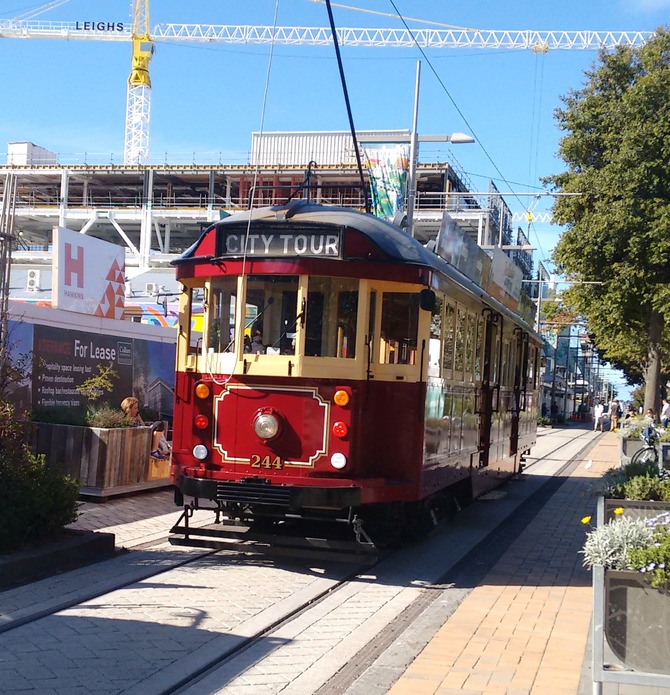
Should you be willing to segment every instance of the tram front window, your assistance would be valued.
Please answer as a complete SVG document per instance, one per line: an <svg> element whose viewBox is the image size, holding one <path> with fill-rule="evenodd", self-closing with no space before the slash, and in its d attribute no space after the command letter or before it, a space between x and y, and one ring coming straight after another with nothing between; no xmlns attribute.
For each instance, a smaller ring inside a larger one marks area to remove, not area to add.
<svg viewBox="0 0 670 695"><path fill-rule="evenodd" d="M225 277L212 280L209 305L209 317L207 339L207 347L215 353L232 352L235 348L235 320L237 285L237 277Z"/></svg>
<svg viewBox="0 0 670 695"><path fill-rule="evenodd" d="M384 292L382 300L381 333L381 362L389 364L415 364L417 343L419 304L419 294L413 293Z"/></svg>
<svg viewBox="0 0 670 695"><path fill-rule="evenodd" d="M246 295L246 313L256 318L245 321L245 352L253 352L263 354L273 354L294 355L296 334L298 276L266 276L254 275L248 277Z"/></svg>
<svg viewBox="0 0 670 695"><path fill-rule="evenodd" d="M305 348L305 355L310 356L349 358L355 358L356 326L358 307L358 279L320 277L310 277L308 287Z"/></svg>

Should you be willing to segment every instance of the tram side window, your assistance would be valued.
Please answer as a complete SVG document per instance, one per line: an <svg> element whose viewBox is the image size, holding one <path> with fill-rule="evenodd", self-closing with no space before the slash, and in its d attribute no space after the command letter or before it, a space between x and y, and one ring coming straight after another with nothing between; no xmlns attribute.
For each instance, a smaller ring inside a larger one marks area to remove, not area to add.
<svg viewBox="0 0 670 695"><path fill-rule="evenodd" d="M511 386L513 383L513 354L511 350L509 341L504 341L503 348L503 364L501 369L502 379L502 386Z"/></svg>
<svg viewBox="0 0 670 695"><path fill-rule="evenodd" d="M539 352L537 347L535 347L532 354L533 358L529 360L529 367L531 370L531 376L529 379L533 389L536 389L538 385L539 359Z"/></svg>
<svg viewBox="0 0 670 695"><path fill-rule="evenodd" d="M475 316L475 320L477 325L476 332L475 354L474 375L475 382L480 382L482 377L482 359L483 351L484 329L484 322L481 316Z"/></svg>
<svg viewBox="0 0 670 695"><path fill-rule="evenodd" d="M356 326L358 307L358 280L344 278L310 277L308 285L305 354L311 356L349 358L355 358L356 336Z"/></svg>
<svg viewBox="0 0 670 695"><path fill-rule="evenodd" d="M443 304L442 300L438 298L432 311L430 329L429 354L428 376L440 376L440 371L441 352L442 344L442 318Z"/></svg>
<svg viewBox="0 0 670 695"><path fill-rule="evenodd" d="M247 281L246 302L246 312L256 317L245 325L245 333L250 343L245 338L245 352L253 352L263 354L276 354L291 355L295 354L295 340L296 336L298 276L249 276Z"/></svg>
<svg viewBox="0 0 670 695"><path fill-rule="evenodd" d="M463 372L466 354L467 314L466 310L462 307L458 305L456 315L455 345L454 354L454 379L458 381L463 380Z"/></svg>
<svg viewBox="0 0 670 695"><path fill-rule="evenodd" d="M381 326L381 362L388 364L415 364L417 343L419 303L419 293L404 293L384 292L382 299Z"/></svg>
<svg viewBox="0 0 670 695"><path fill-rule="evenodd" d="M495 385L500 385L501 381L500 369L501 351L501 338L499 330L495 330L495 336L492 364L492 383Z"/></svg>
<svg viewBox="0 0 670 695"><path fill-rule="evenodd" d="M209 304L209 317L207 341L207 348L212 350L216 353L235 351L235 320L237 285L237 277L226 277L213 280L211 286Z"/></svg>
<svg viewBox="0 0 670 695"><path fill-rule="evenodd" d="M454 352L455 330L454 326L455 316L455 306L447 301L445 307L443 329L443 346L442 359L443 373L445 378L451 378L452 374L454 357Z"/></svg>
<svg viewBox="0 0 670 695"><path fill-rule="evenodd" d="M465 354L465 362L464 366L465 372L465 381L474 381L474 364L476 348L475 347L477 324L477 317L473 312L468 312L467 319Z"/></svg>

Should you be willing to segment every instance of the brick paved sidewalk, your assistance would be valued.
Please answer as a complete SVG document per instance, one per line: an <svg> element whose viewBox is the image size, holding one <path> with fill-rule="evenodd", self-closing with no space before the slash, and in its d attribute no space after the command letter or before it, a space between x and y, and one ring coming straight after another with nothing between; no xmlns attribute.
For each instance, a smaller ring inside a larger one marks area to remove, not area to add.
<svg viewBox="0 0 670 695"><path fill-rule="evenodd" d="M391 689L390 695L499 695L574 695L578 692L584 653L587 649L592 608L591 575L581 564L580 550L586 529L580 519L595 512L595 499L587 492L594 479L618 462L619 440L613 432L602 436L547 504L480 584L473 590Z"/></svg>
<svg viewBox="0 0 670 695"><path fill-rule="evenodd" d="M129 549L148 543L155 542L166 537L170 529L177 521L183 510L174 504L172 487L163 490L107 500L101 503L91 502L80 503L78 519L69 528L81 530L109 532L115 534L116 547ZM213 523L213 513L199 509L189 521L192 526L197 526Z"/></svg>

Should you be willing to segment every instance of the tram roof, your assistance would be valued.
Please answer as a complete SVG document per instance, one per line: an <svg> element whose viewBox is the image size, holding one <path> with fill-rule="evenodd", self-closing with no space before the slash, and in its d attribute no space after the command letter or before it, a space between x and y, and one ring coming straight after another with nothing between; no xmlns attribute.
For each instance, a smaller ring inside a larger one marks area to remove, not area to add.
<svg viewBox="0 0 670 695"><path fill-rule="evenodd" d="M434 254L430 252L420 243L398 227L372 215L349 208L323 205L304 200L296 200L285 205L261 208L235 213L213 224L209 229L243 225L249 222L286 223L325 223L329 225L349 227L364 234L392 260L422 265L434 268ZM200 240L183 253L175 262L195 260Z"/></svg>
<svg viewBox="0 0 670 695"><path fill-rule="evenodd" d="M349 208L323 205L304 200L296 200L285 205L253 209L233 214L215 223L207 229L196 243L183 253L181 257L172 261L172 265L199 260L198 251L200 243L210 230L232 226L238 227L252 222L283 223L326 223L330 225L348 227L356 230L365 235L392 260L422 266L447 276L468 292L484 300L495 309L509 317L513 317L528 329L534 332L531 326L463 273L444 259L425 247L399 227L372 215ZM206 258L211 261L211 255Z"/></svg>

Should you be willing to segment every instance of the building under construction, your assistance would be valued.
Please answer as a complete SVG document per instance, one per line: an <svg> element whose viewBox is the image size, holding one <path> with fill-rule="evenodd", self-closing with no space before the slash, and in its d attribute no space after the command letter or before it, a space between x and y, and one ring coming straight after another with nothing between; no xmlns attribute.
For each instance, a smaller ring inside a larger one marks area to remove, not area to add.
<svg viewBox="0 0 670 695"><path fill-rule="evenodd" d="M53 228L59 226L125 246L126 252L126 297L131 301L147 301L160 292L168 295L177 290L170 261L189 247L207 225L231 213L253 207L283 204L289 198L308 198L318 202L365 210L370 179L368 168L362 181L357 167L352 137L348 132L254 133L249 164L239 165L146 165L100 164L60 165L53 154L30 143L9 143L7 165L0 168L0 193L12 222L10 298L49 301L51 289L51 252ZM418 163L412 233L425 244L436 238L445 210L482 247L503 247L521 268L526 279L532 273L532 251L521 229L514 230L512 214L492 184L486 193L472 192L466 178L454 162ZM367 138L409 141L409 131L375 131L358 133L360 143ZM10 197L10 180L16 190ZM402 214L396 221L404 224Z"/></svg>

